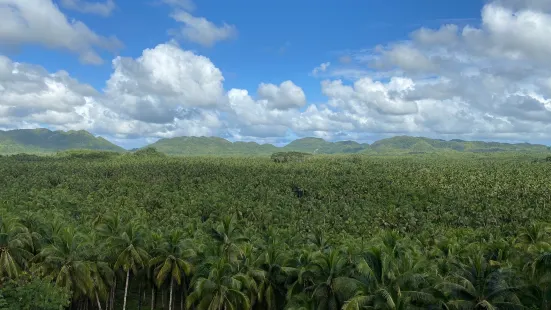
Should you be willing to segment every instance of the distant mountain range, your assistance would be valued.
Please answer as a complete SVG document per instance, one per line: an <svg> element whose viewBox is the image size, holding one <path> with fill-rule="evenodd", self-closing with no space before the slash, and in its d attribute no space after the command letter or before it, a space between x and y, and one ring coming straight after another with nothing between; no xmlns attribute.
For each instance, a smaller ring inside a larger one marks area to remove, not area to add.
<svg viewBox="0 0 551 310"><path fill-rule="evenodd" d="M73 149L81 149L96 150L115 151L119 152L126 151L121 147L116 145L101 137L96 137L90 133L84 130L78 131L53 131L46 129L41 128L37 129L25 129L4 131L0 131L0 154L35 153L50 153Z"/></svg>
<svg viewBox="0 0 551 310"><path fill-rule="evenodd" d="M159 151L171 155L265 155L283 151L293 151L317 154L331 154L360 153L383 154L423 153L446 152L471 152L475 153L502 152L549 152L550 148L544 145L523 143L513 144L494 142L468 141L455 139L450 141L420 137L398 136L391 138L383 139L370 144L362 144L352 141L329 142L319 138L302 138L291 142L285 146L279 147L269 144L260 144L252 142L233 142L217 137L182 137L166 139L162 139L148 146L155 148Z"/></svg>
<svg viewBox="0 0 551 310"><path fill-rule="evenodd" d="M155 147L157 151L171 155L213 155L217 156L240 155L269 155L276 152L296 151L317 154L341 154L352 153L385 154L429 153L442 152L471 152L475 153L490 152L551 152L550 148L544 145L523 143L513 144L495 142L467 141L455 139L450 141L420 137L398 136L380 140L370 144L352 141L329 142L319 138L302 138L291 142L285 146L279 147L269 144L260 144L253 142L233 142L217 137L179 137L160 140L145 147ZM112 143L101 137L97 137L86 131L53 131L46 129L22 129L20 130L0 131L0 154L33 153L51 153L73 149L81 149L126 152L123 148Z"/></svg>
<svg viewBox="0 0 551 310"><path fill-rule="evenodd" d="M468 141L457 139L453 139L448 141L440 139L433 139L421 137L399 136L383 139L375 142L369 146L368 150L382 153L395 152L404 153L402 152L413 153L427 153L447 151L482 153L495 152L549 152L551 149L547 146L539 144L519 143L513 144L496 142Z"/></svg>

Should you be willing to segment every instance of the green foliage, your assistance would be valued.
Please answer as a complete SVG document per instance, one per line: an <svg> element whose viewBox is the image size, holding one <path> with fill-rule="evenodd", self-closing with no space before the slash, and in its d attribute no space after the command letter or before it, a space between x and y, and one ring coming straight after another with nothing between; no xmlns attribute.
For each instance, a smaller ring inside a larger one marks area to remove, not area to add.
<svg viewBox="0 0 551 310"><path fill-rule="evenodd" d="M495 142L471 141L466 141L457 139L453 139L449 141L438 139L433 139L421 137L399 136L384 139L374 142L366 151L374 153L392 153L396 154L413 152L418 153L445 152L459 152L482 153L511 152L530 152L547 153L549 150L547 146L527 143L512 144Z"/></svg>
<svg viewBox="0 0 551 310"><path fill-rule="evenodd" d="M551 309L551 214L548 209L551 198L551 167L543 154L463 153L387 156L339 155L310 155L288 152L276 156L308 156L308 160L276 165L268 156L223 158L157 156L158 152L146 149L124 155L99 152L74 151L41 158L13 156L0 157L0 280L0 308L11 309L99 309L181 309L336 309ZM421 152L429 148L418 141L409 146Z"/></svg>
<svg viewBox="0 0 551 310"><path fill-rule="evenodd" d="M359 152L363 150L369 146L366 144L360 144L354 141L350 141L328 142L320 138L304 138L293 141L284 147L285 150L300 152L304 152L318 154L325 154L348 153L354 153Z"/></svg>
<svg viewBox="0 0 551 310"><path fill-rule="evenodd" d="M20 277L14 280L8 280L4 282L0 288L0 310L59 310L70 305L70 292L62 288L56 286L52 283L51 278L41 278L35 275L23 273Z"/></svg>
<svg viewBox="0 0 551 310"><path fill-rule="evenodd" d="M298 152L278 152L273 154L272 154L270 158L275 162L277 163L294 162L302 162L308 157L312 155L313 154Z"/></svg>
<svg viewBox="0 0 551 310"><path fill-rule="evenodd" d="M154 147L150 147L152 146L137 150L133 153L133 155L138 156L154 156L158 157L161 156L165 156L165 154L161 152L160 152Z"/></svg>
<svg viewBox="0 0 551 310"><path fill-rule="evenodd" d="M268 155L278 149L275 146L268 144L261 145L254 142L237 142L233 143L224 139L216 137L176 137L178 138L162 139L148 146L149 147L153 147L164 153L171 155L214 155L218 156L225 155Z"/></svg>

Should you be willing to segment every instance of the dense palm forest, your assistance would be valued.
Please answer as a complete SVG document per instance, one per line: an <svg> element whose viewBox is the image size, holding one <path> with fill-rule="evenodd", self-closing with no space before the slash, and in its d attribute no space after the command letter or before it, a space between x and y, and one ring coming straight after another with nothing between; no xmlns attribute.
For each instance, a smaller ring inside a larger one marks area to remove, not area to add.
<svg viewBox="0 0 551 310"><path fill-rule="evenodd" d="M0 157L0 309L284 309L551 309L551 226L551 162L535 155L387 156L310 156L300 161L275 161L268 158L173 158L150 152L132 154L72 153L48 157L21 155Z"/></svg>

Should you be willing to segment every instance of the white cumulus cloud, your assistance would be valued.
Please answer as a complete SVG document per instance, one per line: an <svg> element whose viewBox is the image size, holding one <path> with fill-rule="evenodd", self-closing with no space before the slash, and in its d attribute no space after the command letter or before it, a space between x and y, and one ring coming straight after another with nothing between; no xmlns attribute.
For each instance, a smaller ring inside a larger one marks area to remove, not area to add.
<svg viewBox="0 0 551 310"><path fill-rule="evenodd" d="M118 113L135 119L153 123L168 123L185 116L186 111L191 108L216 108L220 103L223 96L223 76L219 69L207 58L181 49L173 43L159 45L152 49L146 49L140 57L136 59L121 57L117 57L113 62L114 71L108 81L105 91L106 105Z"/></svg>
<svg viewBox="0 0 551 310"><path fill-rule="evenodd" d="M99 64L103 62L97 51L97 49L115 51L123 44L114 37L105 37L97 34L91 30L82 22L75 20L69 21L66 17L51 0L0 0L0 44L9 45L32 44L39 44L48 48L68 50L78 54L82 63Z"/></svg>
<svg viewBox="0 0 551 310"><path fill-rule="evenodd" d="M70 77L68 73L64 71L49 74L43 67L14 62L4 56L0 56L0 125L11 127L19 127L23 124L35 124L44 123L56 126L71 123L77 123L83 120L77 112L78 108L84 106L89 98L98 95L97 91L89 85L82 84Z"/></svg>
<svg viewBox="0 0 551 310"><path fill-rule="evenodd" d="M548 2L511 0L489 2L481 10L481 23L477 27L470 25L463 27L451 24L435 29L422 28L414 31L408 41L393 42L370 49L365 49L348 55L354 63L353 68L335 67L329 74L355 73L346 77L355 81L350 87L338 80L323 81L322 88L332 106L350 117L357 130L361 131L450 136L470 136L474 138L500 138L515 139L551 137L550 127L551 115L549 86L551 45L546 38L551 36L551 14L541 5Z"/></svg>
<svg viewBox="0 0 551 310"><path fill-rule="evenodd" d="M186 40L208 47L210 47L220 41L231 39L237 36L237 30L235 26L224 23L219 26L203 17L196 17L185 11L180 10L173 13L171 18L183 24L180 29L172 32L176 37L181 37Z"/></svg>
<svg viewBox="0 0 551 310"><path fill-rule="evenodd" d="M283 110L293 108L298 108L306 104L306 96L303 90L292 82L288 80L283 82L279 85L261 83L258 88L257 92L260 98L266 100L268 108L277 109L281 109Z"/></svg>
<svg viewBox="0 0 551 310"><path fill-rule="evenodd" d="M321 94L328 98L318 102L308 102L305 91L292 81L283 79L277 83L260 83L255 91L238 88L225 89L223 73L210 59L180 47L172 41L143 51L139 57L118 57L114 59L112 73L101 92L79 82L63 71L52 73L41 67L17 62L0 56L0 127L25 128L45 123L58 129L84 129L119 139L172 137L182 135L230 135L239 139L273 141L293 135L322 137L330 139L361 139L375 135L405 134L449 138L532 140L551 139L551 65L548 60L551 50L547 38L551 36L551 13L537 1L506 0L487 3L481 10L481 24L461 27L451 24L432 29L422 28L411 33L409 40L368 47L339 57L347 60L323 64L317 70L324 78L320 85ZM204 38L204 45L214 44L221 35ZM0 38L7 33L8 26L0 23ZM96 45L83 45L93 51ZM87 48L73 50L82 54Z"/></svg>

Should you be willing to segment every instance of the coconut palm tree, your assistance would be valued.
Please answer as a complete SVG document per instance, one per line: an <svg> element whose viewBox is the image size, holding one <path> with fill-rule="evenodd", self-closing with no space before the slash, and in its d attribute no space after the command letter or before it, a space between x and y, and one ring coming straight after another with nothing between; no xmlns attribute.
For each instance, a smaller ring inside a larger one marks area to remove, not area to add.
<svg viewBox="0 0 551 310"><path fill-rule="evenodd" d="M73 300L75 301L79 299L90 295L94 286L91 271L92 267L86 256L90 251L90 244L84 235L79 233L72 227L67 227L59 232L53 239L53 243L47 246L34 258L39 264L40 270L47 275L53 276L57 285L65 288L73 293Z"/></svg>
<svg viewBox="0 0 551 310"><path fill-rule="evenodd" d="M248 240L242 233L237 225L235 216L225 216L222 220L222 222L214 228L211 229L211 235L214 240L218 243L222 252L226 257L228 261L232 261L236 259L236 255L240 252L239 245L240 244Z"/></svg>
<svg viewBox="0 0 551 310"><path fill-rule="evenodd" d="M112 243L113 240L117 240L122 234L125 228L124 221L116 212L110 212L108 213L99 215L92 223L94 227L94 234L91 236L97 240L96 244L99 251L102 255L102 260L108 263L111 268L115 270L115 264L120 253L121 249L115 247ZM113 310L115 306L116 290L117 282L116 273L113 279L108 296L107 310Z"/></svg>
<svg viewBox="0 0 551 310"><path fill-rule="evenodd" d="M191 248L190 243L185 240L182 231L176 230L166 236L154 251L154 256L149 262L150 265L154 267L155 283L160 287L168 278L170 282L169 287L169 310L171 310L173 306L173 286L175 280L180 286L185 279L185 278L191 274L192 269L192 265L190 261L195 255L195 251Z"/></svg>
<svg viewBox="0 0 551 310"><path fill-rule="evenodd" d="M516 241L520 247L525 249L529 252L536 250L542 247L551 248L551 243L549 242L551 234L551 227L548 223L540 222L534 222L536 223L531 223L522 229L519 235L517 236Z"/></svg>
<svg viewBox="0 0 551 310"><path fill-rule="evenodd" d="M499 264L487 260L481 255L468 258L467 263L461 264L456 264L457 270L450 275L446 281L437 286L449 294L450 300L447 304L452 309L472 309L476 310L489 309L522 309L523 307L516 293L519 289L508 284L507 279L510 274L508 270L500 267Z"/></svg>
<svg viewBox="0 0 551 310"><path fill-rule="evenodd" d="M21 268L26 268L28 262L32 257L33 255L30 250L32 249L32 238L27 228L13 218L9 218L4 216L0 216L0 278L6 276L9 278L16 278L19 274Z"/></svg>
<svg viewBox="0 0 551 310"><path fill-rule="evenodd" d="M294 257L288 261L288 265L281 268L286 277L286 285L288 288L286 298L288 303L298 303L291 301L299 299L298 304L303 304L304 297L296 297L307 290L307 288L313 287L314 283L314 278L317 270L314 264L317 252L313 252L304 249L294 253ZM308 295L308 300L312 297Z"/></svg>
<svg viewBox="0 0 551 310"><path fill-rule="evenodd" d="M96 301L99 309L102 310L101 300L107 300L110 288L115 280L115 274L107 262L98 261L90 262L90 269L93 285L92 289L91 298Z"/></svg>
<svg viewBox="0 0 551 310"><path fill-rule="evenodd" d="M139 268L144 268L149 260L149 255L145 249L146 241L142 232L142 228L140 224L136 222L130 222L124 226L124 230L120 234L109 238L108 243L116 252L116 261L114 265L115 270L121 269L126 273L125 286L125 290L123 302L123 310L126 309L129 282L130 280L130 271L136 276Z"/></svg>
<svg viewBox="0 0 551 310"><path fill-rule="evenodd" d="M340 309L344 303L346 297L352 294L356 288L356 280L350 277L352 269L352 266L348 264L347 258L340 250L332 249L327 252L316 252L315 256L313 260L314 282L313 286L306 288L306 292L311 292L312 296L315 301L317 309L324 309L329 310Z"/></svg>
<svg viewBox="0 0 551 310"><path fill-rule="evenodd" d="M355 295L346 302L342 309L361 309L369 307L376 309L414 309L418 308L425 309L432 306L439 306L443 304L437 297L438 293L431 286L427 262L420 257L415 256L414 252L406 250L399 254L395 253L397 248L379 247L372 248L359 256L356 263L355 278L357 287Z"/></svg>
<svg viewBox="0 0 551 310"><path fill-rule="evenodd" d="M282 248L276 245L273 245L263 250L253 264L254 268L247 273L257 282L258 290L258 307L269 310L278 309L283 304L286 293L284 287L286 278L283 272L283 268L286 264L288 260L286 253Z"/></svg>
<svg viewBox="0 0 551 310"><path fill-rule="evenodd" d="M223 257L210 257L200 266L191 283L194 289L192 293L188 296L186 303L187 308L194 306L199 310L220 310L225 309L248 310L251 306L250 300L246 291L254 285L254 281L246 275L241 273L236 272L236 268Z"/></svg>
<svg viewBox="0 0 551 310"><path fill-rule="evenodd" d="M522 300L537 306L542 310L547 310L551 308L551 252L545 251L537 256L532 263L526 265L524 269L524 283L521 294Z"/></svg>
<svg viewBox="0 0 551 310"><path fill-rule="evenodd" d="M31 246L30 251L34 256L40 252L41 248L44 243L44 235L47 234L47 226L39 216L31 212L25 211L22 215L20 222L22 224L26 227L31 238Z"/></svg>

